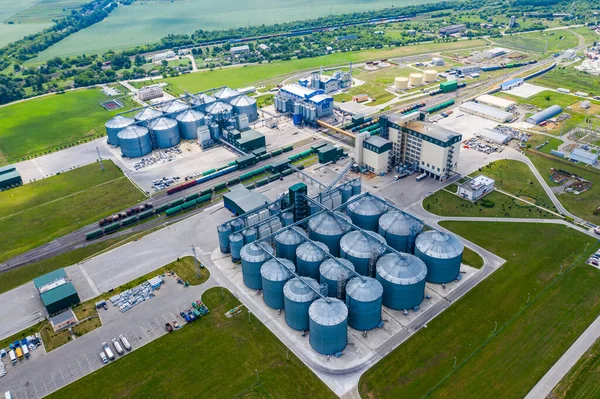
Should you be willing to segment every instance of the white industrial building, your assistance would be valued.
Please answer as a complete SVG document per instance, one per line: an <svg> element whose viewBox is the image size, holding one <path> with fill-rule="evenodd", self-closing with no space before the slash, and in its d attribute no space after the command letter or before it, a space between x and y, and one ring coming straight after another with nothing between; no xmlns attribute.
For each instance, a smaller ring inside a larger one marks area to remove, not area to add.
<svg viewBox="0 0 600 399"><path fill-rule="evenodd" d="M431 63L434 66L444 66L445 64L445 62L443 58L437 57L433 57Z"/></svg>
<svg viewBox="0 0 600 399"><path fill-rule="evenodd" d="M162 97L163 95L163 91L162 87L158 86L148 86L138 90L137 95L140 100L145 101L153 99Z"/></svg>
<svg viewBox="0 0 600 399"><path fill-rule="evenodd" d="M452 25L445 27L440 28L439 30L439 34L442 35L447 35L465 32L467 29L465 24L458 24L456 25Z"/></svg>
<svg viewBox="0 0 600 399"><path fill-rule="evenodd" d="M494 190L495 184L494 179L481 175L480 175L460 185L458 189L458 195L470 201L476 201L480 199L490 192Z"/></svg>
<svg viewBox="0 0 600 399"><path fill-rule="evenodd" d="M482 139L493 142L499 144L506 144L512 139L511 137L507 135L491 129L482 129L479 133L479 135Z"/></svg>
<svg viewBox="0 0 600 399"><path fill-rule="evenodd" d="M248 53L250 50L248 45L243 45L241 46L233 47L230 49L230 53L233 55L243 54L244 53Z"/></svg>
<svg viewBox="0 0 600 399"><path fill-rule="evenodd" d="M512 101L502 98L486 94L476 98L476 101L480 104L482 104L498 108L507 111L515 106L516 102Z"/></svg>
<svg viewBox="0 0 600 399"><path fill-rule="evenodd" d="M497 108L485 105L470 101L462 104L459 109L464 112L468 113L488 119L501 123L504 123L510 120L514 116L510 113Z"/></svg>
<svg viewBox="0 0 600 399"><path fill-rule="evenodd" d="M176 57L176 53L170 50L168 51L156 54L152 56L152 61L155 62L159 62L163 60Z"/></svg>
<svg viewBox="0 0 600 399"><path fill-rule="evenodd" d="M392 144L390 141L379 136L371 136L362 142L362 163L369 171L378 175L384 174L387 172L389 165L389 155L392 148Z"/></svg>

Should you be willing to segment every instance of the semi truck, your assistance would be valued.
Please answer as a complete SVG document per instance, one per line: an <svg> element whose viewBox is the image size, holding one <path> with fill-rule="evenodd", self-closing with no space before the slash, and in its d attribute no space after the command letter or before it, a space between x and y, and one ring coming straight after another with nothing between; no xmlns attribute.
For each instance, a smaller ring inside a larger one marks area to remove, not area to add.
<svg viewBox="0 0 600 399"><path fill-rule="evenodd" d="M106 354L110 360L114 360L115 358L115 357L112 351L109 346L105 341L104 343L103 341L102 346Z"/></svg>
<svg viewBox="0 0 600 399"><path fill-rule="evenodd" d="M124 351L118 340L115 338L113 338L112 341L114 347L118 354L120 354L120 355L124 353Z"/></svg>
<svg viewBox="0 0 600 399"><path fill-rule="evenodd" d="M15 350L16 355L19 360L22 360L23 358L23 352L21 348L22 347L17 347Z"/></svg>
<svg viewBox="0 0 600 399"><path fill-rule="evenodd" d="M9 353L9 355L11 362L13 365L16 364L17 360L17 358L14 350L10 350Z"/></svg>
<svg viewBox="0 0 600 399"><path fill-rule="evenodd" d="M127 338L122 334L119 337L123 345L127 350L131 350L132 347L131 346Z"/></svg>
<svg viewBox="0 0 600 399"><path fill-rule="evenodd" d="M30 354L29 349L28 350L27 344L25 344L21 346L21 348L25 357L25 358L29 358Z"/></svg>

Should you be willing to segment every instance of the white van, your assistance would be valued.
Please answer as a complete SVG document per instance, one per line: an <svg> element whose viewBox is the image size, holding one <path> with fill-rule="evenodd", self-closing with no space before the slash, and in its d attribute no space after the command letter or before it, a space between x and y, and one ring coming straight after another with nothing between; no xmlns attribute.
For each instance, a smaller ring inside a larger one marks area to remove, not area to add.
<svg viewBox="0 0 600 399"><path fill-rule="evenodd" d="M9 352L9 355L11 362L13 365L17 363L17 358L14 350L11 349Z"/></svg>
<svg viewBox="0 0 600 399"><path fill-rule="evenodd" d="M131 347L130 343L129 343L127 338L122 334L119 337L123 345L127 350L131 350L132 347Z"/></svg>
<svg viewBox="0 0 600 399"><path fill-rule="evenodd" d="M10 391L6 391L4 395L5 395L5 399L12 399L12 397Z"/></svg>
<svg viewBox="0 0 600 399"><path fill-rule="evenodd" d="M104 364L108 363L108 359L105 354L104 352L100 352L99 355L101 359Z"/></svg>

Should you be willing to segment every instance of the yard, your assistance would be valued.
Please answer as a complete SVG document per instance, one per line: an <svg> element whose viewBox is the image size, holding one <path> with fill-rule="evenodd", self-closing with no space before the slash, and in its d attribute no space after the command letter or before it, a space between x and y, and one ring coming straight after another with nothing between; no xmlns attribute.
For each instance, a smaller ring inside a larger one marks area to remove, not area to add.
<svg viewBox="0 0 600 399"><path fill-rule="evenodd" d="M598 376L600 373L600 340L597 340L594 344L581 358L555 388L552 392L552 398L557 399L569 398L574 399L579 399L596 398L600 396L600 384L598 384Z"/></svg>
<svg viewBox="0 0 600 399"><path fill-rule="evenodd" d="M336 398L335 394L321 381L260 322L254 316L248 317L247 311L243 306L241 313L227 319L224 313L240 305L239 301L225 289L213 288L203 293L202 300L210 310L210 314L199 321L185 326L182 330L164 336L134 351L128 355L73 383L52 394L49 398L95 397L114 398L126 397L131 398L185 398L196 397L219 398L294 398L299 397L322 398Z"/></svg>
<svg viewBox="0 0 600 399"><path fill-rule="evenodd" d="M600 271L582 263L586 256L597 249L596 241L565 226L545 224L490 223L478 222L442 222L443 226L506 259L507 263L466 294L394 351L361 376L359 387L363 398L523 398L537 382L600 313Z"/></svg>
<svg viewBox="0 0 600 399"><path fill-rule="evenodd" d="M530 83L555 89L560 88L565 88L574 92L579 91L589 93L593 95L600 95L600 77L587 74L587 73L575 70L572 66L566 67L558 67L542 75L531 80Z"/></svg>
<svg viewBox="0 0 600 399"><path fill-rule="evenodd" d="M567 30L558 30L560 31L538 32L534 32L523 34L517 34L491 39L499 45L520 50L527 52L534 52L544 54L549 53L553 53L578 46L578 38L571 32Z"/></svg>

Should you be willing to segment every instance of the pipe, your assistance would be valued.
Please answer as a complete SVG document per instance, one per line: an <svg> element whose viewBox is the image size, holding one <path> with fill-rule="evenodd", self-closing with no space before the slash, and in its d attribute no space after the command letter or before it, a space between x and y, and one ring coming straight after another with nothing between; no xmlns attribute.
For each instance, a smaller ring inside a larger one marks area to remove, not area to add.
<svg viewBox="0 0 600 399"><path fill-rule="evenodd" d="M329 129L353 139L355 138L355 135L349 132L345 131L344 130L329 124L323 121L318 119L316 122L317 122L317 124L321 126Z"/></svg>

